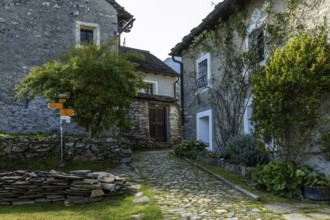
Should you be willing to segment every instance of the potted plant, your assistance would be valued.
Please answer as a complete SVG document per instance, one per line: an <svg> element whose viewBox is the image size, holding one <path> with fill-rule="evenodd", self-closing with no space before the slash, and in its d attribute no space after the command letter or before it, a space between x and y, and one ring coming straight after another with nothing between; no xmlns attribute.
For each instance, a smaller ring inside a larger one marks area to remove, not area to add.
<svg viewBox="0 0 330 220"><path fill-rule="evenodd" d="M317 174L314 170L306 175L306 181L304 186L303 187L303 193L304 197L305 197L312 200L325 201L329 201L330 199L330 179L324 176L319 174Z"/></svg>

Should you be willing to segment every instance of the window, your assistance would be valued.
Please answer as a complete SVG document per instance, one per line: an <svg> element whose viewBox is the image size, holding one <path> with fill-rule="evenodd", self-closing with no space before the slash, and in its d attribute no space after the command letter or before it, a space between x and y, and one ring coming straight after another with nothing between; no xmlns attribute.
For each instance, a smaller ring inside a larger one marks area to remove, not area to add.
<svg viewBox="0 0 330 220"><path fill-rule="evenodd" d="M152 95L158 95L158 82L154 81L144 80L144 81L146 84L146 88L140 91L143 93L149 94Z"/></svg>
<svg viewBox="0 0 330 220"><path fill-rule="evenodd" d="M254 53L255 57L255 62L259 62L265 59L265 40L264 31L263 27L261 27L254 30L254 31L250 33L249 37L249 41L250 49Z"/></svg>
<svg viewBox="0 0 330 220"><path fill-rule="evenodd" d="M196 73L197 71L196 78L196 84L199 89L205 89L209 86L210 78L210 54L208 53L206 53L198 59L196 63L197 67Z"/></svg>
<svg viewBox="0 0 330 220"><path fill-rule="evenodd" d="M78 21L76 21L75 34L76 32L76 42L78 45L81 44L85 44L94 42L96 45L100 45L100 29L99 25L94 23L90 23Z"/></svg>
<svg viewBox="0 0 330 220"><path fill-rule="evenodd" d="M84 29L80 29L80 42L81 44L85 44L92 43L94 40L94 35L93 30Z"/></svg>
<svg viewBox="0 0 330 220"><path fill-rule="evenodd" d="M144 91L148 94L154 94L154 84L150 83L147 83L146 91Z"/></svg>

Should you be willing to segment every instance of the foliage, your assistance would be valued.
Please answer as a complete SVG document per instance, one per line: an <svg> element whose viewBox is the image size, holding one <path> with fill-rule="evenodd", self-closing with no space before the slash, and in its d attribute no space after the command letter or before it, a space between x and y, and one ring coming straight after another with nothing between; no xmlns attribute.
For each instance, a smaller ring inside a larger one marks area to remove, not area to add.
<svg viewBox="0 0 330 220"><path fill-rule="evenodd" d="M184 157L194 158L206 148L207 146L204 142L197 140L186 140L181 143L176 145L175 148L175 153L177 156Z"/></svg>
<svg viewBox="0 0 330 220"><path fill-rule="evenodd" d="M221 154L218 153L220 152L209 151L207 150L203 150L199 155L203 157L215 159L219 159L223 158Z"/></svg>
<svg viewBox="0 0 330 220"><path fill-rule="evenodd" d="M234 137L228 142L228 144L226 150L227 154L231 157L230 158L235 164L249 166L255 166L258 164L264 164L269 162L269 158L266 153L266 152L259 149L257 147L255 139L252 135L238 135Z"/></svg>
<svg viewBox="0 0 330 220"><path fill-rule="evenodd" d="M272 162L266 165L258 165L256 169L252 173L252 180L254 184L262 188L264 188L268 191L281 196L292 197L297 196L301 196L301 187L305 185L306 186L330 186L330 180L323 175L317 173L308 166L297 166L291 162L286 163L281 161L282 162Z"/></svg>
<svg viewBox="0 0 330 220"><path fill-rule="evenodd" d="M252 80L253 92L254 96L252 104L253 109L252 120L253 121L256 135L260 144L271 137L282 151L280 157L285 160L294 161L304 152L303 148L306 144L311 142L312 133L320 121L321 116L318 111L320 107L320 99L329 92L330 76L330 48L325 35L323 31L316 34L310 32L303 34L299 34L287 42L284 48L275 50L270 56L265 66L261 67L255 72Z"/></svg>
<svg viewBox="0 0 330 220"><path fill-rule="evenodd" d="M327 131L321 134L321 141L320 139L321 149L324 154L325 154L326 158L330 161L330 130Z"/></svg>
<svg viewBox="0 0 330 220"><path fill-rule="evenodd" d="M281 203L289 202L287 198L281 197L276 196L260 190L256 189L254 185L246 178L241 175L231 172L222 168L212 166L212 165L196 160L192 161L203 167L213 172L214 173L219 175L223 177L233 183L249 191L258 196L259 196L260 200L264 202L283 202Z"/></svg>
<svg viewBox="0 0 330 220"><path fill-rule="evenodd" d="M256 185L260 187L264 187L267 191L272 192L277 195L288 197L301 196L301 187L303 186L305 173L295 165L293 163L277 162L272 162L268 164L263 166L257 166L257 169L253 172L251 176L253 181Z"/></svg>
<svg viewBox="0 0 330 220"><path fill-rule="evenodd" d="M310 169L306 168L308 169L305 169L305 173L304 184L306 186L311 186L326 187L330 187L330 179L324 175L319 174L314 171L315 170Z"/></svg>
<svg viewBox="0 0 330 220"><path fill-rule="evenodd" d="M122 54L115 51L111 42L100 46L92 44L82 47L73 48L67 53L61 56L58 61L48 62L40 66L33 67L29 74L21 80L19 85L15 86L18 98L26 95L31 99L40 96L53 101L57 102L57 95L69 91L70 97L64 106L74 109L75 113L73 120L86 129L91 137L102 131L117 127L124 128L129 128L129 123L126 114L131 104L132 100L137 94L138 89L143 87L144 85L141 75L135 71L136 65L128 61L129 54Z"/></svg>

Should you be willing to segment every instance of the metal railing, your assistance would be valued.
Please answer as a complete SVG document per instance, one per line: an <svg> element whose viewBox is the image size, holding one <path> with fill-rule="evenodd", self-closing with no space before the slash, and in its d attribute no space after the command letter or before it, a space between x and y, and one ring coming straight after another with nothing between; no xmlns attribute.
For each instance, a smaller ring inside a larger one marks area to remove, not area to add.
<svg viewBox="0 0 330 220"><path fill-rule="evenodd" d="M205 75L200 77L196 80L196 84L198 88L206 87L208 84L208 82L207 75Z"/></svg>

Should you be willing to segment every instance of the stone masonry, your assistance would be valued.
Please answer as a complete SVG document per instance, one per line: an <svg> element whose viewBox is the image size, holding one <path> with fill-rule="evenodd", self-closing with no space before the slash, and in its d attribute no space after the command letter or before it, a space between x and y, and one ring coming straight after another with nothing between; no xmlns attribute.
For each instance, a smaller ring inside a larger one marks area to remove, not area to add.
<svg viewBox="0 0 330 220"><path fill-rule="evenodd" d="M78 204L99 201L105 196L111 196L120 194L126 185L126 180L105 172L92 172L88 170L71 171L70 174L65 173L52 170L49 172L39 171L33 172L19 171L0 173L0 205L28 205L44 203L64 202L66 205L71 203Z"/></svg>
<svg viewBox="0 0 330 220"><path fill-rule="evenodd" d="M98 25L100 31L98 35L100 42L104 42L114 37L114 33L117 29L118 25L116 9L108 2L104 0L90 1L92 0L75 0L71 1L55 0L50 1L38 0L1 0L0 5L0 80L1 84L0 89L0 132L10 133L55 132L58 130L58 117L55 112L47 108L47 104L41 99L30 101L24 100L18 103L15 100L15 95L14 88L21 78L27 74L33 66L40 65L66 51L71 47L75 46L76 42L79 37L79 29L77 33L77 24L82 23ZM67 130L72 131L75 126L72 124L67 126Z"/></svg>
<svg viewBox="0 0 330 220"><path fill-rule="evenodd" d="M92 139L66 138L64 141L64 158L69 160L94 161L108 161L115 164L128 163L132 161L130 142L123 138L117 140L111 139ZM50 137L31 138L23 137L17 137L13 138L9 137L4 137L0 138L0 158L6 159L23 160L27 159L31 160L39 158L47 159L56 155L60 155L60 138L55 135Z"/></svg>

